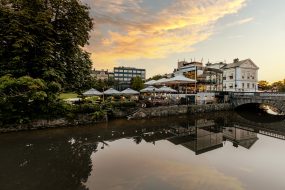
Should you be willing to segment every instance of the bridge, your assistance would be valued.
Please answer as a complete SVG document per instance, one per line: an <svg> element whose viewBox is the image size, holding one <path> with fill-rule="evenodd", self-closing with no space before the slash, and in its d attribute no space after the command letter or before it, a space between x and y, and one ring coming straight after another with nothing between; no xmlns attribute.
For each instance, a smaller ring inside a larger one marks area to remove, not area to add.
<svg viewBox="0 0 285 190"><path fill-rule="evenodd" d="M234 92L230 94L230 97L234 107L237 107L246 104L256 103L257 104L266 104L274 107L280 111L280 112L285 113L285 93L274 93L260 92L262 93L256 92Z"/></svg>

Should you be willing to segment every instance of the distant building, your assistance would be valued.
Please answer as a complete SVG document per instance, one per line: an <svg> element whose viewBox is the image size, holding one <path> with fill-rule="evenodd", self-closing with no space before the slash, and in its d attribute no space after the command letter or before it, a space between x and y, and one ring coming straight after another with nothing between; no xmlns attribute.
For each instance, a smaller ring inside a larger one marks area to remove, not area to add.
<svg viewBox="0 0 285 190"><path fill-rule="evenodd" d="M240 61L238 60L240 59L235 59L233 63L229 64L226 65L221 68L223 71L223 91L245 92L254 92L258 90L258 71L259 69L252 60L248 59Z"/></svg>
<svg viewBox="0 0 285 190"><path fill-rule="evenodd" d="M107 71L109 70L102 70L104 69L100 70L94 70L96 69L92 70L91 75L93 77L97 79L98 80L107 80L112 77L114 77L114 73L112 72Z"/></svg>
<svg viewBox="0 0 285 190"><path fill-rule="evenodd" d="M145 69L141 69L130 67L115 67L114 70L114 78L117 82L118 80L118 90L123 90L130 87L131 81L131 79L137 76L141 77L144 81L146 77L146 71Z"/></svg>

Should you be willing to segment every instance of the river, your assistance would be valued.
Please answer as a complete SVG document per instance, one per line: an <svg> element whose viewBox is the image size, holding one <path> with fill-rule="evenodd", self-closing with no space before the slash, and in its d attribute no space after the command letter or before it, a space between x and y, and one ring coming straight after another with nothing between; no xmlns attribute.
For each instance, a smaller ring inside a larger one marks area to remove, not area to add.
<svg viewBox="0 0 285 190"><path fill-rule="evenodd" d="M283 117L276 116L266 120L264 115L260 114L253 116L244 112L240 114L233 112L217 112L217 113L161 118L156 118L145 120L132 120L128 121L124 119L116 120L91 126L75 127L3 134L0 135L0 190L81 190L85 189L96 190L185 190L193 189L210 190L238 190L242 189L277 190L285 189L285 122Z"/></svg>

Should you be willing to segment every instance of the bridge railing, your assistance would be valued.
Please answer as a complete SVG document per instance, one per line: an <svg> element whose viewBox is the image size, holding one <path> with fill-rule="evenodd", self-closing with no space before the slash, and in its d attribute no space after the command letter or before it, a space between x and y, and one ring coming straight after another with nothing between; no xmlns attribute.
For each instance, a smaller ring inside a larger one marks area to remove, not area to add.
<svg viewBox="0 0 285 190"><path fill-rule="evenodd" d="M237 96L254 96L269 97L285 97L285 93L277 92L233 92L229 94L234 97Z"/></svg>

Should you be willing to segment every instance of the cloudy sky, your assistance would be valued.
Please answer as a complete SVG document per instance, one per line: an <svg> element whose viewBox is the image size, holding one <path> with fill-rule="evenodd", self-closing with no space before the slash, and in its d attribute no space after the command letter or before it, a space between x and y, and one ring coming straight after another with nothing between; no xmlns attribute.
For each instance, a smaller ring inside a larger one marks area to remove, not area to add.
<svg viewBox="0 0 285 190"><path fill-rule="evenodd" d="M115 66L131 66L146 69L147 77L157 74L171 73L176 66L178 60L185 60L189 61L193 60L207 62L216 62L225 61L229 64L234 58L245 59L250 58L260 67L259 78L270 81L285 79L285 0L250 0L81 0L91 8L91 15L94 19L95 27L91 34L90 43L86 48L92 55L93 66L97 69L111 69Z"/></svg>

